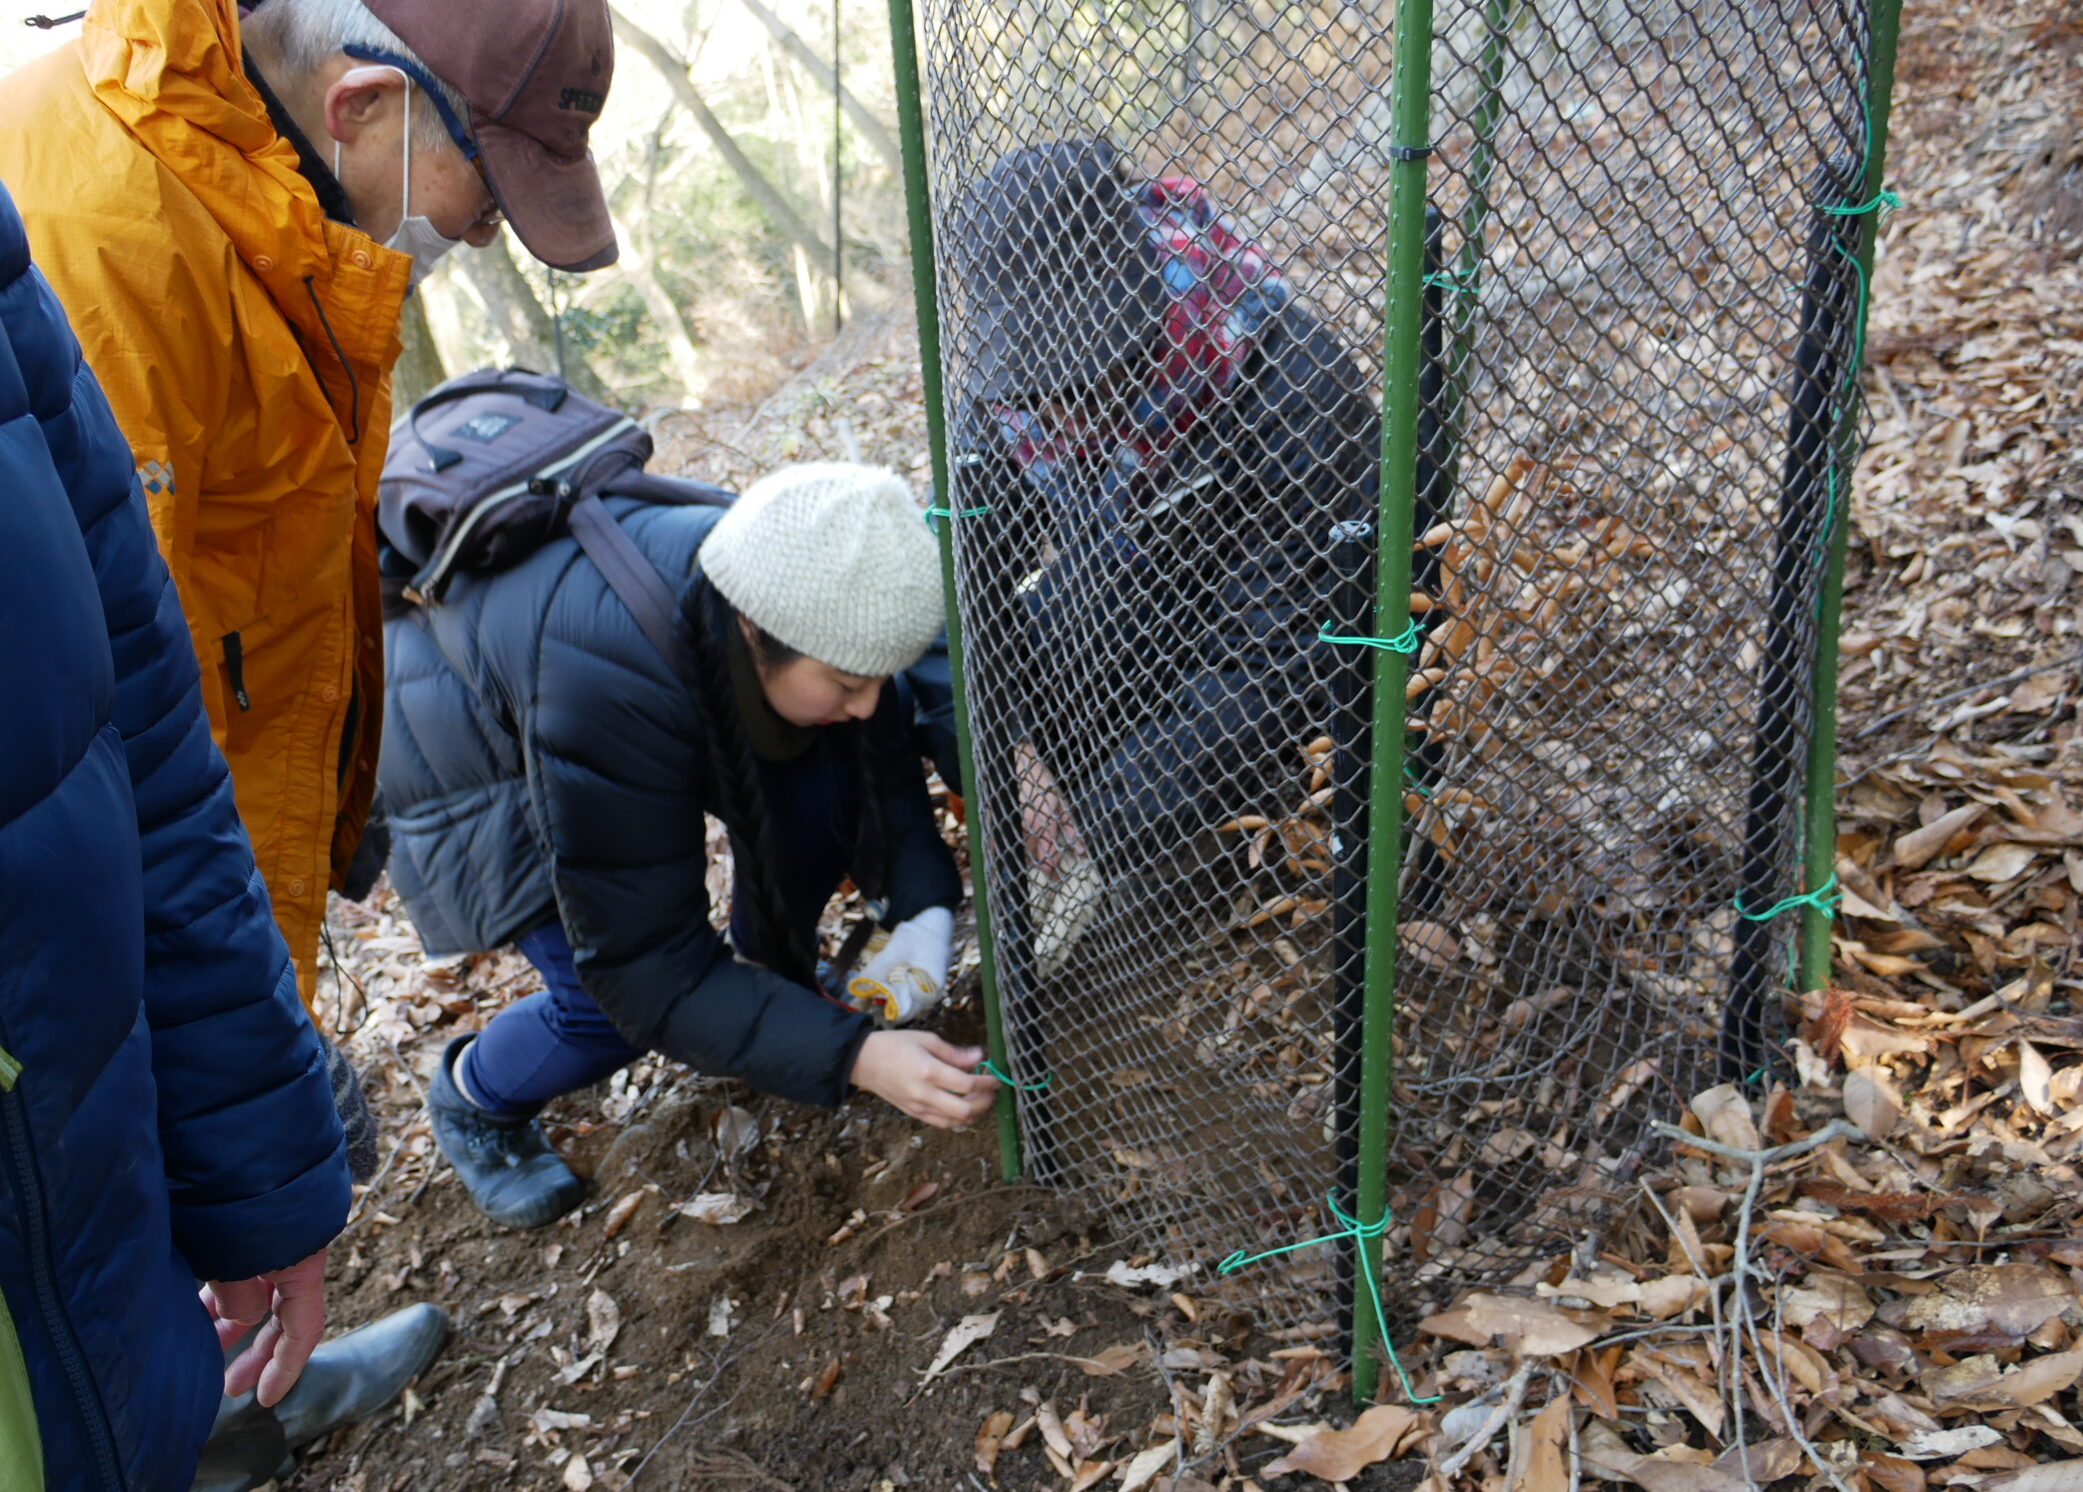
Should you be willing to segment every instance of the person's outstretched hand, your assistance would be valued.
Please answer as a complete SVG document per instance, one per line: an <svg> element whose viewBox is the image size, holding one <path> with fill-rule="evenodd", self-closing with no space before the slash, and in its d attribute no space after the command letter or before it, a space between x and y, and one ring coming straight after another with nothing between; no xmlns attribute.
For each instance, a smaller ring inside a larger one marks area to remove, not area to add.
<svg viewBox="0 0 2083 1492"><path fill-rule="evenodd" d="M1020 806L1023 834L1030 864L1051 882L1066 875L1066 861L1074 862L1085 858L1082 834L1056 779L1031 742L1021 741L1014 748L1015 772L1020 785Z"/></svg>
<svg viewBox="0 0 2083 1492"><path fill-rule="evenodd" d="M232 1398L256 1389L260 1404L271 1408L291 1390L321 1340L325 1323L324 1275L327 1253L323 1248L303 1261L253 1278L230 1282L212 1281L203 1287L200 1298L213 1319L221 1349L227 1349L254 1326L266 1321L249 1346L225 1371L224 1393Z"/></svg>
<svg viewBox="0 0 2083 1492"><path fill-rule="evenodd" d="M998 1085L994 1077L972 1071L985 1059L981 1048L958 1048L929 1032L907 1030L873 1032L861 1046L850 1077L855 1086L881 1097L914 1119L939 1128L966 1128L990 1110Z"/></svg>

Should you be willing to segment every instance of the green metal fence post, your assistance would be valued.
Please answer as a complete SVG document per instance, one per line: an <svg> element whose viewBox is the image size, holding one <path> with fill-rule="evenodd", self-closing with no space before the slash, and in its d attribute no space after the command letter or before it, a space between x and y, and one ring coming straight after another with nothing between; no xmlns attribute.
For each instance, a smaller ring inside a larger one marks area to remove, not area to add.
<svg viewBox="0 0 2083 1492"><path fill-rule="evenodd" d="M1409 588L1417 458L1430 120L1432 0L1399 0L1396 7L1389 265L1385 295L1383 440L1378 491L1380 510L1375 623L1378 638L1399 640L1410 634ZM1353 1390L1362 1404L1374 1398L1379 1374L1380 1331L1373 1306L1379 1290L1393 1048L1399 869L1401 860L1405 690L1409 658L1391 647L1376 653L1362 1049L1358 1196L1354 1215L1361 1226L1353 1302Z"/></svg>
<svg viewBox="0 0 2083 1492"><path fill-rule="evenodd" d="M947 450L933 236L926 168L923 110L912 0L889 0L891 36L918 324L922 386L926 407L932 476L938 503L950 511L939 530L959 755L965 792L976 803L977 777L965 677L964 645L957 597L955 539L961 503L951 484ZM990 859L983 813L973 808L967 820L974 913L979 949L979 974L990 1058L1000 1073L1011 1074L1000 1001L987 887ZM1002 1171L1007 1180L1018 1179L1022 1171L1016 1091L1002 1086L996 1105Z"/></svg>
<svg viewBox="0 0 2083 1492"><path fill-rule="evenodd" d="M1851 464L1834 452L1845 485L1836 505L1820 602L1812 701L1813 728L1808 757L1804 821L1805 889L1812 894L1829 884L1835 872L1835 782L1839 635L1849 528ZM1866 106L1868 135L1861 202L1876 203L1883 189L1900 16L1900 0L1872 0L1869 12L1870 42ZM1803 992L1820 988L1829 983L1832 917L1813 901L1803 907L1795 982ZM1856 253L1860 295L1855 310L1854 346L1863 350L1867 309L1864 287L1870 284L1880 212L1872 209L1861 217ZM1854 362L1850 406L1843 412L1841 429L1854 429L1858 416L1857 388L1864 369Z"/></svg>
<svg viewBox="0 0 2083 1492"><path fill-rule="evenodd" d="M1454 311L1447 355L1448 380L1440 418L1446 447L1444 491L1450 494L1457 486L1470 358L1473 354L1472 332L1481 292L1481 269L1486 256L1491 182L1496 166L1496 134L1502 118L1502 83L1507 60L1507 36L1515 20L1515 0L1488 0L1485 11L1486 38L1478 69L1482 92L1471 120L1473 139L1468 170L1468 197L1462 219L1462 241L1451 281Z"/></svg>

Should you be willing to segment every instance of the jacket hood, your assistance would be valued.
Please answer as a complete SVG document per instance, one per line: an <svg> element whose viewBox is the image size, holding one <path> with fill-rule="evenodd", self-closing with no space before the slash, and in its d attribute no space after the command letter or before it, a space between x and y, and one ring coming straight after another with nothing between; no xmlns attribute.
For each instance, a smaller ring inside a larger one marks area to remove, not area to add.
<svg viewBox="0 0 2083 1492"><path fill-rule="evenodd" d="M88 84L99 99L221 225L239 256L290 318L336 340L346 357L389 366L399 337L396 316L332 316L328 326L318 326L307 280L334 281L348 264L362 272L371 301L403 303L411 257L377 244L366 233L327 221L314 191L299 173L295 149L277 130L242 61L239 15L233 0L93 0L85 17L79 53Z"/></svg>

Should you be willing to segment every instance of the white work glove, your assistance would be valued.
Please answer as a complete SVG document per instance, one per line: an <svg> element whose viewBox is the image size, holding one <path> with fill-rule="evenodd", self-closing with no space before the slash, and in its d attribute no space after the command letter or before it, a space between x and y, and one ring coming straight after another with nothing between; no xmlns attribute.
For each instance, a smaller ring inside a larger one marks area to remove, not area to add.
<svg viewBox="0 0 2083 1492"><path fill-rule="evenodd" d="M1059 851L1054 875L1032 862L1028 869L1029 911L1032 929L1033 952L1041 977L1051 980L1063 971L1080 941L1098 916L1107 890L1096 866L1078 850Z"/></svg>
<svg viewBox="0 0 2083 1492"><path fill-rule="evenodd" d="M867 942L867 960L848 981L847 992L858 1006L879 1012L889 1024L902 1024L922 1016L936 1006L944 995L952 950L953 912L946 907L933 907L888 931L879 931Z"/></svg>

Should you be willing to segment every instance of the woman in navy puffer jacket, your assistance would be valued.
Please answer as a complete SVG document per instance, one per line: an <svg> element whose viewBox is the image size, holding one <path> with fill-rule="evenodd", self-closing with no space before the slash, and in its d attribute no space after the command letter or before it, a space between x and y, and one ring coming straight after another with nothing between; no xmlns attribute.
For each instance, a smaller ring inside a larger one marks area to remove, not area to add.
<svg viewBox="0 0 2083 1492"><path fill-rule="evenodd" d="M148 521L129 450L48 286L30 265L20 217L0 189L0 702L0 1093L0 1486L37 1485L67 1489L186 1489L218 1405L224 1362L195 1280L248 1281L314 1256L342 1227L350 1196L344 1146L317 1038L304 1014L201 703L193 648ZM19 1413L25 1379L35 1410L33 1432Z"/></svg>

